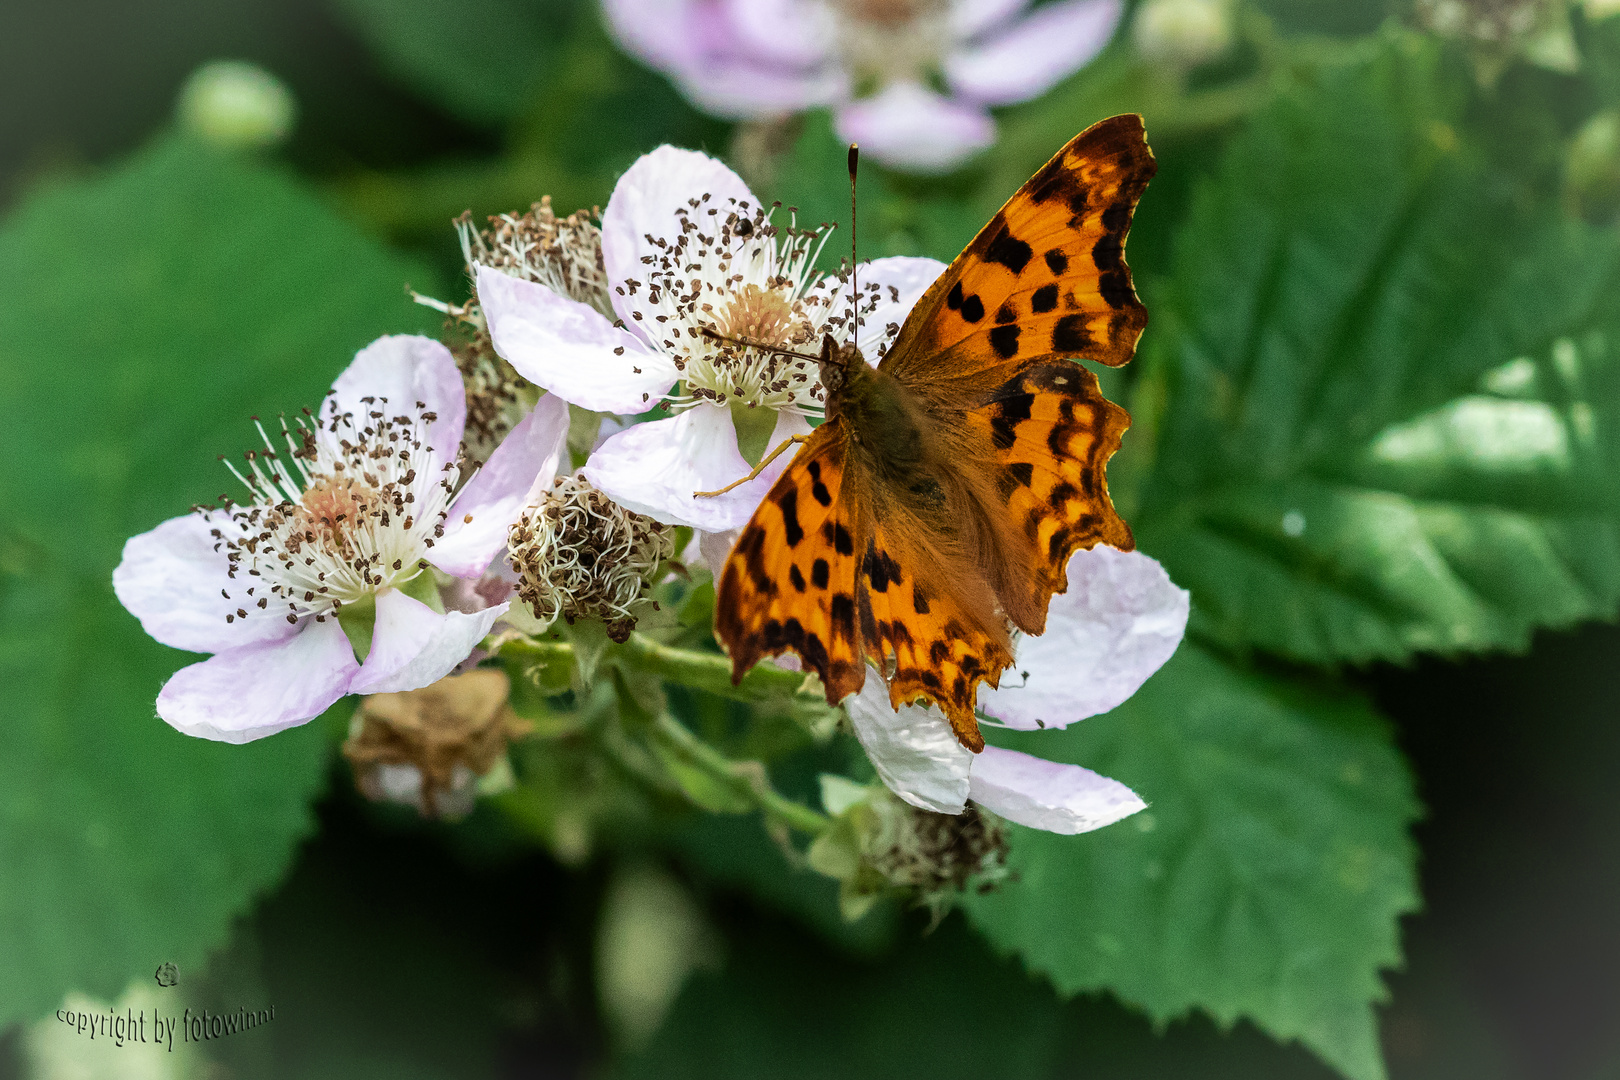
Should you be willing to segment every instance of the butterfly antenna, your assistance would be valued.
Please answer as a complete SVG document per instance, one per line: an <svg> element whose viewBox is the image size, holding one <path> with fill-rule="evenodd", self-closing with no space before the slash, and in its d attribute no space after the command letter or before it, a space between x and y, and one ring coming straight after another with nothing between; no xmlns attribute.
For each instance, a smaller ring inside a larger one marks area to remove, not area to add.
<svg viewBox="0 0 1620 1080"><path fill-rule="evenodd" d="M709 327L703 326L699 328L703 336L712 340L734 344L759 350L814 361L819 358L810 354L787 349L761 342L721 334Z"/></svg>
<svg viewBox="0 0 1620 1080"><path fill-rule="evenodd" d="M858 291L856 281L856 185L859 152L857 143L851 143L848 153L848 168L851 197L851 267L850 271L851 285L851 342L858 337L859 314L858 309Z"/></svg>

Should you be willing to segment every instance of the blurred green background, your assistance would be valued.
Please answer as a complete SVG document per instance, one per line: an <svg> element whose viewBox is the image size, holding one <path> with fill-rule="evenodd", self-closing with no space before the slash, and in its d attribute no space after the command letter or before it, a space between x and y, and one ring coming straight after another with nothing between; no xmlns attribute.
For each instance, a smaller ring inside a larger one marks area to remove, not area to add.
<svg viewBox="0 0 1620 1080"><path fill-rule="evenodd" d="M1339 720L1394 763L1383 815L1366 826L1393 870L1363 940L1336 919L1298 927L1286 902L1254 919L1296 950L1212 988L1159 987L1129 949L1101 974L1039 961L1041 922L975 903L976 926L1003 926L993 946L958 912L929 933L925 914L888 908L850 928L838 922L832 883L789 869L751 821L692 815L664 833L611 828L571 866L548 854L522 816L485 807L455 826L364 803L335 749L346 714L243 748L189 741L150 716L150 700L180 658L145 638L111 598L108 576L124 539L225 488L215 455L243 447L249 415L312 403L356 348L380 333L438 329L404 287L458 300L463 285L450 217L516 210L549 193L561 211L605 203L617 172L661 141L729 154L736 132L688 107L664 79L616 51L591 5L560 0L179 0L145 3L6 4L0 41L0 1002L0 1076L427 1077L1301 1077L1375 1074L1309 1017L1377 996L1376 969L1390 966L1376 1031L1393 1078L1620 1079L1620 646L1616 528L1615 217L1619 194L1620 21L1559 5L1580 61L1572 68L1424 38L1409 4L1280 0L1234 5L1235 47L1182 79L1139 58L1126 38L1046 98L1005 113L998 150L951 178L924 181L874 170L863 188L862 253L925 252L946 259L1062 139L1111 111L1142 109L1161 167L1132 234L1130 260L1156 320L1120 392L1137 420L1110 477L1142 542L1194 596L1193 637L1136 709L1137 727L1086 734L1082 749L1132 766L1132 732L1227 693L1211 794L1242 804L1262 770L1328 773ZM98 1063L44 1021L71 990L108 1002L276 1005L274 1024L155 1064L116 1049ZM1476 453L1415 462L1389 433L1421 442L1466 394L1498 393L1523 370L1545 401L1596 430L1569 462L1548 466L1498 432L1510 469ZM265 151L225 151L175 124L176 101L190 73L216 59L249 60L282 79L297 107L289 138ZM825 117L809 115L776 165L772 192L819 218L841 216L843 167ZM1096 863L1067 863L1074 940L1149 916L1089 895L1135 834L1098 834ZM1211 812L1176 842L1259 855L1225 869L1237 892L1279 850L1234 831L1251 819ZM1359 952L1345 989L1278 975L1339 933ZM1375 711L1388 719L1423 809L1406 847L1404 777ZM181 965L181 996L154 999L150 971L165 959ZM1342 531L1290 546L1293 507ZM814 770L787 764L782 786L807 796ZM1173 724L1155 735L1180 747L1201 735ZM1232 407L1232 378L1262 388ZM1148 793L1172 823L1170 788ZM1422 908L1400 882L1415 866ZM1367 540L1362 518L1395 523Z"/></svg>

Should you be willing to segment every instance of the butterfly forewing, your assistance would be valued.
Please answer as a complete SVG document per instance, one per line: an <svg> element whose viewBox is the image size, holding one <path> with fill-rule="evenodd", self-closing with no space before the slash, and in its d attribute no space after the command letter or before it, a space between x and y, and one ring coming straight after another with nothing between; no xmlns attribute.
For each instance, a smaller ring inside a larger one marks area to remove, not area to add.
<svg viewBox="0 0 1620 1080"><path fill-rule="evenodd" d="M1125 551L1134 547L1130 529L1114 510L1106 485L1106 465L1129 424L1129 414L1103 397L1095 375L1080 365L1058 361L1020 366L978 409L967 414L970 423L988 435L995 457L997 482L1007 513L1030 540L1040 565L1022 578L1031 606L1041 611L1041 624L1021 627L1036 634L1044 630L1044 613L1051 594L1067 591L1066 565L1073 552L1103 543ZM1005 608L1021 610L1014 597L1005 597Z"/></svg>
<svg viewBox="0 0 1620 1080"><path fill-rule="evenodd" d="M986 365L1056 356L1079 357L1117 366L1130 360L1148 317L1135 292L1123 252L1134 209L1156 168L1138 115L1121 115L1099 122L1069 142L1008 201L914 307L882 366L904 382L959 377Z"/></svg>
<svg viewBox="0 0 1620 1080"><path fill-rule="evenodd" d="M742 532L717 584L715 631L728 650L737 679L760 659L792 650L823 680L831 704L860 689L865 677L857 615L858 574L865 545L862 508L845 483L845 447L838 422L822 424L781 475Z"/></svg>

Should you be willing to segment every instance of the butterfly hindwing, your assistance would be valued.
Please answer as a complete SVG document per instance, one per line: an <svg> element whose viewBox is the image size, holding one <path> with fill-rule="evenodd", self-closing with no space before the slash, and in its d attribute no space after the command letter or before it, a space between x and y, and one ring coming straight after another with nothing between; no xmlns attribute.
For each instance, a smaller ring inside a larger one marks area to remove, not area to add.
<svg viewBox="0 0 1620 1080"><path fill-rule="evenodd" d="M793 650L823 680L830 704L861 688L865 675L857 613L858 574L865 545L862 510L845 481L845 446L837 422L823 424L793 459L741 533L717 584L715 631L728 648L737 680L760 659Z"/></svg>
<svg viewBox="0 0 1620 1080"><path fill-rule="evenodd" d="M861 569L861 623L869 657L889 675L890 699L895 708L922 698L940 705L962 744L977 752L984 746L974 715L977 684L982 680L997 686L1000 672L1013 662L1010 638L1000 619L987 625L981 616L966 609L956 598L963 582L950 580L948 567L891 536L881 523L874 523Z"/></svg>
<svg viewBox="0 0 1620 1080"><path fill-rule="evenodd" d="M1099 122L1072 140L1007 202L918 302L886 356L883 366L907 383L953 378L1009 361L1062 356L1089 359L1116 366L1130 360L1148 316L1136 294L1123 251L1135 206L1156 168L1138 115L1121 115Z"/></svg>

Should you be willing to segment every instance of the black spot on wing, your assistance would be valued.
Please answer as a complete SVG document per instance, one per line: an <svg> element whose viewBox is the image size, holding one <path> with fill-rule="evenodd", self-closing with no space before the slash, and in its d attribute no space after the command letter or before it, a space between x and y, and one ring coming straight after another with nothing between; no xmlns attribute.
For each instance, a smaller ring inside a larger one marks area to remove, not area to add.
<svg viewBox="0 0 1620 1080"><path fill-rule="evenodd" d="M985 311L983 303L976 293L965 298L961 306L961 313L963 318L970 323L977 323L983 318Z"/></svg>
<svg viewBox="0 0 1620 1080"><path fill-rule="evenodd" d="M823 539L834 547L839 555L852 555L854 550L852 537L845 526L841 523L829 521L823 524L822 533Z"/></svg>
<svg viewBox="0 0 1620 1080"><path fill-rule="evenodd" d="M1081 314L1069 314L1059 319L1052 332L1052 347L1055 352L1064 353L1083 353L1095 349L1095 343L1089 333L1086 323L1086 317Z"/></svg>
<svg viewBox="0 0 1620 1080"><path fill-rule="evenodd" d="M834 640L853 640L855 632L855 607L853 597L845 592L833 596L830 606L830 614Z"/></svg>
<svg viewBox="0 0 1620 1080"><path fill-rule="evenodd" d="M1067 255L1059 248L1054 248L1045 252L1044 259L1054 276L1061 277L1066 273L1069 261Z"/></svg>
<svg viewBox="0 0 1620 1080"><path fill-rule="evenodd" d="M994 327L988 335L991 346L1002 359L1010 359L1018 353L1018 340L1021 329L1016 323Z"/></svg>
<svg viewBox="0 0 1620 1080"><path fill-rule="evenodd" d="M1053 310L1057 307L1058 293L1058 287L1056 283L1051 283L1036 290L1031 299L1031 310L1035 313L1045 313Z"/></svg>
<svg viewBox="0 0 1620 1080"><path fill-rule="evenodd" d="M807 584L799 568L795 563L790 570L790 581L798 592L802 593L806 592Z"/></svg>
<svg viewBox="0 0 1620 1080"><path fill-rule="evenodd" d="M995 322L999 325L1011 323L1016 321L1018 317L1017 311L1013 304L1009 301L1002 304L998 310L995 317Z"/></svg>
<svg viewBox="0 0 1620 1080"><path fill-rule="evenodd" d="M1000 227L986 247L984 257L987 261L1001 264L1016 274L1020 274L1034 254L1030 245L1012 235L1003 220Z"/></svg>
<svg viewBox="0 0 1620 1080"><path fill-rule="evenodd" d="M953 286L947 295L946 300L947 307L951 310L960 310L964 299L963 290L959 280Z"/></svg>
<svg viewBox="0 0 1620 1080"><path fill-rule="evenodd" d="M812 566L811 581L818 589L824 589L828 586L830 569L826 559L816 559Z"/></svg>
<svg viewBox="0 0 1620 1080"><path fill-rule="evenodd" d="M790 548L794 548L804 538L804 532L798 520L796 511L797 489L789 488L778 497L778 506L783 516L786 533L786 539Z"/></svg>

